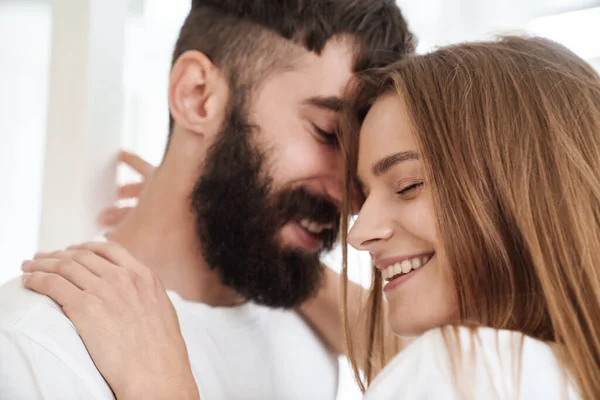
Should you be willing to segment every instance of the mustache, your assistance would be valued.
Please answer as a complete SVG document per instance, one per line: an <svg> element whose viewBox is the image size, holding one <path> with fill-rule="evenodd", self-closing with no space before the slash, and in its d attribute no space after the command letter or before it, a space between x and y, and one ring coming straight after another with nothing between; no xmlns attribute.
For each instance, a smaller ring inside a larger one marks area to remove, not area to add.
<svg viewBox="0 0 600 400"><path fill-rule="evenodd" d="M331 224L332 228L324 231L318 236L323 240L325 249L330 249L337 239L340 227L340 220L341 214L339 208L330 200L324 196L311 193L306 189L301 187L281 192L277 197L276 208L280 213L279 220L282 225L289 221L307 219L320 224Z"/></svg>

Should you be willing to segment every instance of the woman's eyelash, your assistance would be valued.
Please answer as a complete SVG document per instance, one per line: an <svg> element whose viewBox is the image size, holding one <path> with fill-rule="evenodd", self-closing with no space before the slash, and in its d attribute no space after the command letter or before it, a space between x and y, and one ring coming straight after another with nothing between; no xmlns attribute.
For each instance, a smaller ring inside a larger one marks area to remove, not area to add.
<svg viewBox="0 0 600 400"><path fill-rule="evenodd" d="M405 194L422 186L423 184L423 182L418 182L408 186L403 189L398 191L397 194L401 195Z"/></svg>

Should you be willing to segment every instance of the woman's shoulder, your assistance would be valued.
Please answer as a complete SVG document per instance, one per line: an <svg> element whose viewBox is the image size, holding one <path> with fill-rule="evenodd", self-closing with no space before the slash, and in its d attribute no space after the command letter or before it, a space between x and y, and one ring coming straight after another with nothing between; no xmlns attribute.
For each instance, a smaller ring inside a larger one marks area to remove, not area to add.
<svg viewBox="0 0 600 400"><path fill-rule="evenodd" d="M368 390L366 398L382 400L401 397L407 400L421 398L435 399L490 398L511 398L578 399L574 389L552 346L548 344L517 332L487 328L446 327L429 331L417 338L392 360L378 376Z"/></svg>

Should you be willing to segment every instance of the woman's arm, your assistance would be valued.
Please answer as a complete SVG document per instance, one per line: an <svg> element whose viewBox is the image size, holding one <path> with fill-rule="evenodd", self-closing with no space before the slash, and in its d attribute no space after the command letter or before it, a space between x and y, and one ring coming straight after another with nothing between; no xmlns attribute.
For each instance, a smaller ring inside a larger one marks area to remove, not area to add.
<svg viewBox="0 0 600 400"><path fill-rule="evenodd" d="M192 373L186 348L175 311L158 276L152 271L138 262L123 248L115 243L89 243L71 248L67 251L40 255L32 261L26 261L23 265L25 287L48 296L61 305L67 317L73 322L84 342L91 357L119 400L136 400L140 399L161 400L179 399L199 400L198 388Z"/></svg>

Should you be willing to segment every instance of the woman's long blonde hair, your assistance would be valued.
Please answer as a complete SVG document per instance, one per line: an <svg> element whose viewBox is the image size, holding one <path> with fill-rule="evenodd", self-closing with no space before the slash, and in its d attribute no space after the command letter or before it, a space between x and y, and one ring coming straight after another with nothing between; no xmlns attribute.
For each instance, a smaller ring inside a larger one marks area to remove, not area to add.
<svg viewBox="0 0 600 400"><path fill-rule="evenodd" d="M387 68L369 73L361 80L352 105L347 112L341 139L348 164L342 234L344 254L344 288L348 285L347 270L346 237L348 218L352 213L349 197L357 165L358 128L370 105L382 94L392 92L401 96L407 106L433 197L441 237L457 291L461 324L513 330L538 339L556 343L563 351L558 353L586 400L600 399L600 280L596 258L600 252L600 77L590 66L564 47L542 38L505 37L494 41L450 46L425 55L411 56ZM350 350L351 361L358 379L358 365L377 365L375 359L390 359L383 346L381 276L375 272L368 309L367 344L370 360L357 360ZM367 366L361 385L368 385L378 370ZM346 327L349 350L354 349L353 333ZM346 289L343 289L343 303L347 306Z"/></svg>

